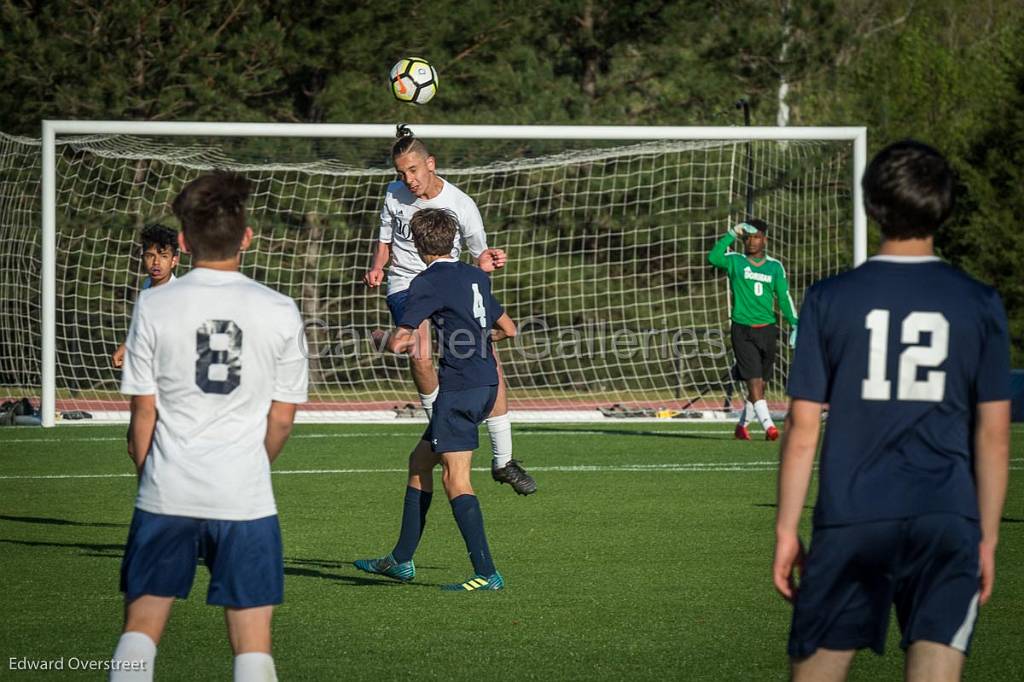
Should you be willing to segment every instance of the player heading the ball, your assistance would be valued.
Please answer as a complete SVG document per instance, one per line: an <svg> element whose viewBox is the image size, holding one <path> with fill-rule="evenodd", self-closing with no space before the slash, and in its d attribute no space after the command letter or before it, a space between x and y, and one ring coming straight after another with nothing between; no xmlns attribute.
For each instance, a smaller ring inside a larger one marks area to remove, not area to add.
<svg viewBox="0 0 1024 682"><path fill-rule="evenodd" d="M425 320L433 319L440 349L439 391L428 427L409 458L408 478L399 539L391 553L382 558L355 561L357 569L407 582L415 576L413 556L423 531L433 492L433 469L440 463L443 468L443 485L474 569L474 576L463 582L441 586L446 591L501 590L505 581L494 565L484 530L482 514L470 481L472 451L478 446L478 426L491 412L498 393L499 373L491 343L516 335L516 326L492 294L489 278L482 270L460 262L451 255L459 225L454 213L440 208L423 208L412 217L411 228L416 247L427 266L410 284L405 309L389 339L389 350L412 354L418 341L417 331Z"/></svg>
<svg viewBox="0 0 1024 682"><path fill-rule="evenodd" d="M283 600L283 554L269 468L290 435L297 405L306 401L308 384L303 323L293 300L239 273L240 254L254 238L245 216L250 184L238 174L216 173L199 177L185 186L172 205L182 227L178 245L193 257L193 270L173 283L141 292L128 335L121 391L132 398L128 449L139 476L138 492L121 569L121 588L125 596L125 624L114 657L115 661L142 661L151 680L156 650L175 599L189 596L199 556L211 571L206 603L224 607L234 658L235 680L275 679L270 627L273 606ZM111 680L139 679L119 670L111 673Z"/></svg>
<svg viewBox="0 0 1024 682"><path fill-rule="evenodd" d="M773 581L780 594L795 603L788 648L794 680L844 680L857 649L868 648L882 654L892 605L897 609L907 680L959 680L980 606L990 598L995 574L995 552L1008 477L1010 408L1008 322L998 293L934 256L934 234L952 211L954 181L948 162L937 150L913 140L888 145L869 163L862 182L866 212L879 224L884 239L879 254L855 269L816 283L807 291L801 311L801 331L789 378L790 410L781 446ZM829 405L809 556L805 557L797 533L818 445L823 403ZM799 586L794 583L794 567L801 567Z"/></svg>
<svg viewBox="0 0 1024 682"><path fill-rule="evenodd" d="M390 263L387 275L387 302L394 324L398 324L405 310L410 282L426 268L413 241L410 224L417 211L428 208L438 208L450 211L457 221L458 231L449 256L458 260L464 243L481 270L488 273L505 266L507 259L504 250L488 247L481 215L473 199L436 173L436 160L422 140L414 136L407 126L399 125L397 138L392 148L392 159L399 179L388 185L380 216L379 240L364 281L371 288L382 286L385 276L384 268ZM499 483L508 483L520 496L536 492L536 482L513 457L512 432L508 412L507 390L501 365L498 359L498 393L493 409L486 422L492 446L492 478ZM410 368L423 408L429 420L438 391L437 373L433 364L429 321L424 320L416 331L417 341L410 356Z"/></svg>

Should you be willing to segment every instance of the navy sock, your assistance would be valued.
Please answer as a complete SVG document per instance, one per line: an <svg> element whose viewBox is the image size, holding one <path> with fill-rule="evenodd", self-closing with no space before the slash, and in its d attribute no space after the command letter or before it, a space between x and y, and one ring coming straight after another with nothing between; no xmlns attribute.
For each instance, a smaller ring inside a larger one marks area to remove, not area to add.
<svg viewBox="0 0 1024 682"><path fill-rule="evenodd" d="M432 492L421 491L412 487L407 487L406 491L399 539L392 553L394 560L401 563L411 560L421 538L432 497Z"/></svg>
<svg viewBox="0 0 1024 682"><path fill-rule="evenodd" d="M485 534L482 514L478 500L475 495L463 494L451 500L451 505L455 519L465 542L475 573L482 576L489 576L495 573L495 569Z"/></svg>

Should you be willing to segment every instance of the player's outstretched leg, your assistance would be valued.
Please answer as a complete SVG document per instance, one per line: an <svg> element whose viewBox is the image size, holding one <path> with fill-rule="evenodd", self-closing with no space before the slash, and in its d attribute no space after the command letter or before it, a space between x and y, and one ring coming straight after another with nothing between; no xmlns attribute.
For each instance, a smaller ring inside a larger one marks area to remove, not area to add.
<svg viewBox="0 0 1024 682"><path fill-rule="evenodd" d="M537 491L536 481L526 471L518 460L512 458L512 436L507 404L507 390L501 365L499 360L498 365L498 390L494 406L486 422L492 446L492 479L499 483L509 484L518 495L529 495Z"/></svg>
<svg viewBox="0 0 1024 682"><path fill-rule="evenodd" d="M400 535L395 547L387 556L374 559L361 559L354 562L356 568L368 573L382 575L404 582L411 581L415 575L415 567L413 557L423 532L432 497L432 471L439 459L431 450L430 444L425 440L421 440L409 457L409 478L404 501Z"/></svg>
<svg viewBox="0 0 1024 682"><path fill-rule="evenodd" d="M442 585L441 589L445 591L458 591L499 590L504 588L504 580L495 568L485 533L483 518L479 503L470 485L470 471L471 451L448 453L443 454L445 488L458 526L464 540L474 571L474 576L463 582Z"/></svg>

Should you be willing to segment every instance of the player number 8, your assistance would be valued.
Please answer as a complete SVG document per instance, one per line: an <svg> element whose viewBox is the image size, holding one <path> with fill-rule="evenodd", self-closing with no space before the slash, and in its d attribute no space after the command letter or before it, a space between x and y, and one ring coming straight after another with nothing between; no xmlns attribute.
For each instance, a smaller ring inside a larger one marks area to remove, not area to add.
<svg viewBox="0 0 1024 682"><path fill-rule="evenodd" d="M207 320L196 329L196 364L195 383L205 393L227 395L240 385L242 337L242 331L232 320Z"/></svg>

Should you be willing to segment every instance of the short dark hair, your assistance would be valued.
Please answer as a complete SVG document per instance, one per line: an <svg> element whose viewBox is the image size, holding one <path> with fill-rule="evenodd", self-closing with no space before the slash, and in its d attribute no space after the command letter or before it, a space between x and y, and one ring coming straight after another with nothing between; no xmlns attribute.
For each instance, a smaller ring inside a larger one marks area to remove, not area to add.
<svg viewBox="0 0 1024 682"><path fill-rule="evenodd" d="M239 250L246 228L245 206L250 192L250 182L240 174L220 171L198 177L186 185L172 203L173 212L181 222L186 242L195 260L223 260L233 257Z"/></svg>
<svg viewBox="0 0 1024 682"><path fill-rule="evenodd" d="M417 211L410 220L410 227L414 242L418 251L424 255L447 256L452 252L458 227L458 221L454 213L448 209L436 208L425 208Z"/></svg>
<svg viewBox="0 0 1024 682"><path fill-rule="evenodd" d="M755 218L750 218L743 222L745 222L755 228L762 233L767 234L768 230L768 224L764 220Z"/></svg>
<svg viewBox="0 0 1024 682"><path fill-rule="evenodd" d="M421 154L425 157L431 156L424 142L420 139L416 137L406 124L398 124L396 131L396 140L393 145L391 151L393 159L410 152L417 152Z"/></svg>
<svg viewBox="0 0 1024 682"><path fill-rule="evenodd" d="M178 255L179 250L178 237L178 231L160 223L152 223L144 226L140 233L139 237L143 253L151 247L156 247L158 251L169 249L173 255Z"/></svg>
<svg viewBox="0 0 1024 682"><path fill-rule="evenodd" d="M926 237L933 234L952 212L954 205L954 177L949 163L939 151L923 143L908 139L887 146L874 157L866 169L862 182L866 212L879 224L884 238L900 240Z"/></svg>

